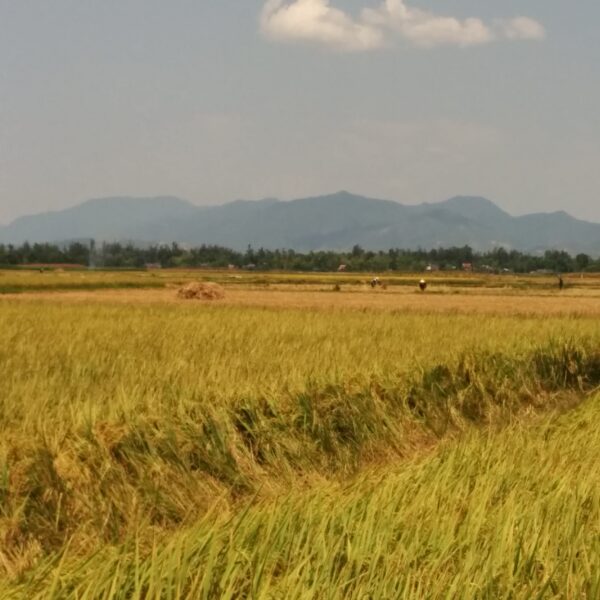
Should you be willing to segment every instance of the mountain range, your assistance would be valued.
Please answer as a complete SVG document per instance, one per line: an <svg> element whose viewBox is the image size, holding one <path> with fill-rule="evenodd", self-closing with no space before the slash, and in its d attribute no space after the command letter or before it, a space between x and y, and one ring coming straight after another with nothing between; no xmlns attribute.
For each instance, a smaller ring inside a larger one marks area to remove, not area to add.
<svg viewBox="0 0 600 600"><path fill-rule="evenodd" d="M98 241L135 241L139 243L180 243L190 245L215 244L241 250L247 247L286 248L302 251L329 249L346 250L357 244L367 249L386 250L393 247L410 249L469 245L477 250L501 247L535 253L550 249L565 250L573 254L582 253L600 256L600 224L578 220L564 212L530 214L517 217L511 216L486 198L461 196L433 204L405 205L391 201L374 199L343 192L289 201L270 199L255 201L237 201L218 206L198 206L175 197L134 198L120 197L94 199L64 210L22 217L5 226L0 226L0 243L53 242L92 238Z"/></svg>

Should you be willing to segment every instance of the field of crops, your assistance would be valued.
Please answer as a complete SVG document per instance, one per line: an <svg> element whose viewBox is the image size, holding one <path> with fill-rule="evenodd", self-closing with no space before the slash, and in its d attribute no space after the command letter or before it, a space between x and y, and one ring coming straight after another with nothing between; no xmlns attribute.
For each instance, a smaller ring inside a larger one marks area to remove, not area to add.
<svg viewBox="0 0 600 600"><path fill-rule="evenodd" d="M93 290L163 288L173 285L178 286L186 281L199 280L215 281L230 286L270 286L307 286L313 289L330 289L335 285L345 286L346 291L361 289L376 275L381 277L384 284L390 288L415 287L422 274L408 273L265 273L248 271L184 270L173 269L142 271L56 269L52 270L22 269L0 270L0 294L8 294L38 291ZM493 275L478 273L442 271L425 274L434 292L442 293L450 289L465 292L479 293L483 290L501 290L505 292L541 292L556 291L558 279L552 275L517 275L513 274ZM600 294L600 275L595 273L564 275L567 291L575 295L590 294Z"/></svg>
<svg viewBox="0 0 600 600"><path fill-rule="evenodd" d="M327 276L257 275L210 275L225 285L225 301L175 301L175 287L197 273L2 273L0 279L0 440L0 598L170 598L600 598L600 296L596 280L584 280L561 296L539 280L490 278L482 286L443 281L425 297L412 289L369 292L361 280L343 279L341 292L333 293Z"/></svg>

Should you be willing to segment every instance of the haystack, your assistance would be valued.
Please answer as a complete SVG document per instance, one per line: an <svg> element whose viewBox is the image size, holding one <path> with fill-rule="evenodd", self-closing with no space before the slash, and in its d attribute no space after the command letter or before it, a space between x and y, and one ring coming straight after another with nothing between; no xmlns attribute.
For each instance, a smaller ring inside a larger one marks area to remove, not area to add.
<svg viewBox="0 0 600 600"><path fill-rule="evenodd" d="M192 300L192 299L203 300L220 300L225 297L225 293L223 287L215 283L209 282L192 282L180 288L177 294L178 298Z"/></svg>

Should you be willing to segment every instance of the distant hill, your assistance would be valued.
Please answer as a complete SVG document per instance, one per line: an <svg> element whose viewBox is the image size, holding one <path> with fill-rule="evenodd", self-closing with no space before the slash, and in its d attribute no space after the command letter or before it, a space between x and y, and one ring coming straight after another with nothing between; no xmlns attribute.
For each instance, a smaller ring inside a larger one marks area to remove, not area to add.
<svg viewBox="0 0 600 600"><path fill-rule="evenodd" d="M600 224L578 220L563 212L512 217L487 199L475 197L457 197L438 203L412 206L340 192L335 194L284 202L272 199L257 201L237 201L220 206L200 207L175 197L139 198L108 198L91 200L65 210L19 218L9 225L0 228L0 243L37 242L89 238L108 241L137 240L141 242L176 242L190 244L217 244L241 250L249 246L269 248L289 248L301 251L328 249L343 250L357 244L373 250L395 247L411 249L468 244L478 251L498 246L532 252L554 249L565 250L573 254L584 252L594 256L600 255Z"/></svg>

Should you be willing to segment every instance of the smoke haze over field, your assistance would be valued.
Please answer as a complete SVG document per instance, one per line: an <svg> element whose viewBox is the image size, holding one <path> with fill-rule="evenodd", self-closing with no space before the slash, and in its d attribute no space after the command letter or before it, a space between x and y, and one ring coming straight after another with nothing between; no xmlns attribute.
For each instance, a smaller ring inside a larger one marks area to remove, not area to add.
<svg viewBox="0 0 600 600"><path fill-rule="evenodd" d="M201 204L218 204L238 198L297 198L343 189L411 204L440 201L456 194L486 195L512 214L566 210L577 217L600 222L600 73L599 3L582 0L574 6L555 0L507 0L501 3L482 3L475 0L225 0L211 2L139 0L86 3L0 0L0 224L22 215L65 208L92 197L177 195Z"/></svg>

